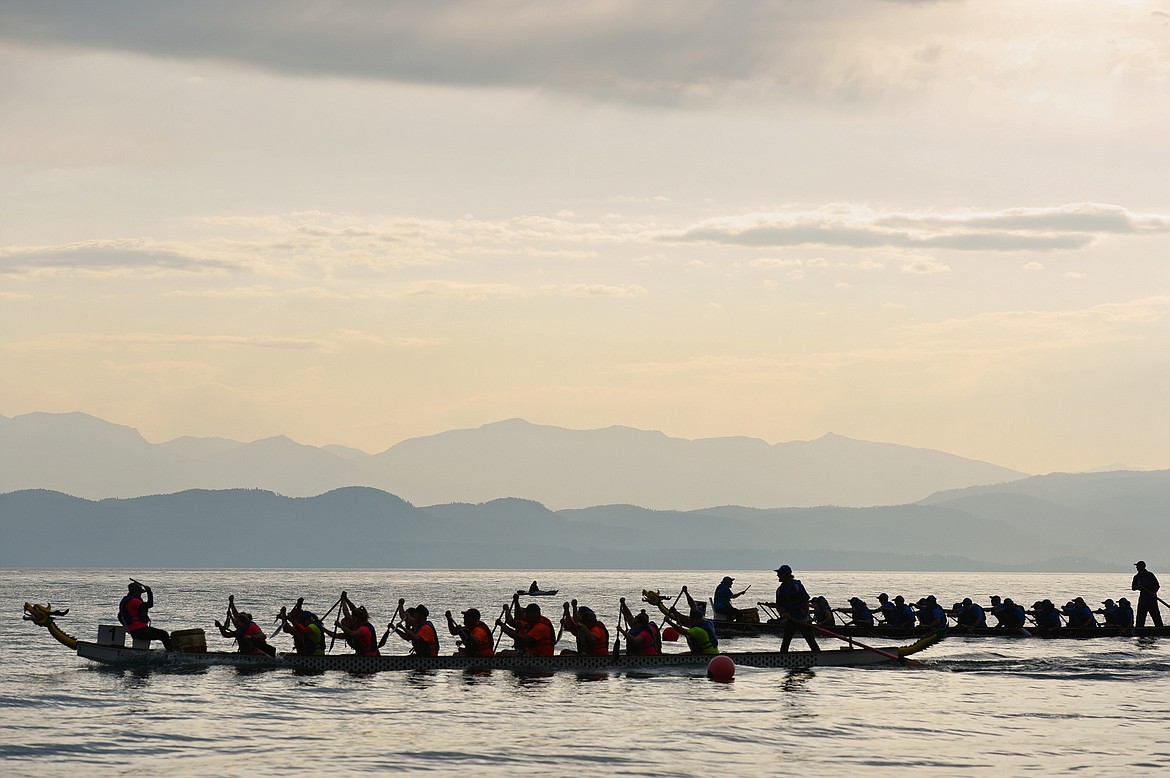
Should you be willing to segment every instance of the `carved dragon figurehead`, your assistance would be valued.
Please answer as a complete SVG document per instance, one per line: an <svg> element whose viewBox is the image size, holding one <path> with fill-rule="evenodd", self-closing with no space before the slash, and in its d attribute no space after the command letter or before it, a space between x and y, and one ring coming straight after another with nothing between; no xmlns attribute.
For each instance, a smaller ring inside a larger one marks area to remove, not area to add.
<svg viewBox="0 0 1170 778"><path fill-rule="evenodd" d="M77 644L76 638L64 632L56 625L54 617L62 617L68 614L68 609L62 610L53 610L51 604L43 605L26 602L24 606L24 613L23 620L31 621L36 625L45 627L55 639L70 649L76 650Z"/></svg>

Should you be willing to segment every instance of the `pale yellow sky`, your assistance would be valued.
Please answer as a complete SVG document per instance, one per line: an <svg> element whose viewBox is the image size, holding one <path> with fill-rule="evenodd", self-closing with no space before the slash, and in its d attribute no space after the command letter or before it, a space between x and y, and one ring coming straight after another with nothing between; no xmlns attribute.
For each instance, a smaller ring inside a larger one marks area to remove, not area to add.
<svg viewBox="0 0 1170 778"><path fill-rule="evenodd" d="M380 451L405 438L514 417L579 429L621 424L689 438L744 434L774 442L838 435L935 448L1034 473L1118 464L1170 468L1170 99L1170 1L721 3L506 2L349 3L343 15L331 3L76 3L0 3L0 415L80 410L135 427L154 442L186 434L250 440L274 435Z"/></svg>

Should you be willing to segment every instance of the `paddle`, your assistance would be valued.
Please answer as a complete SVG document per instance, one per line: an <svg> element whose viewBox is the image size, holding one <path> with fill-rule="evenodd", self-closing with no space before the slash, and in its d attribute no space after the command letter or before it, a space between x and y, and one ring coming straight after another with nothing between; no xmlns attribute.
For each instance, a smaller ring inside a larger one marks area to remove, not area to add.
<svg viewBox="0 0 1170 778"><path fill-rule="evenodd" d="M616 619L615 637L612 652L613 656L620 656L620 643L621 629L624 616L623 607L624 609L625 602L624 598L621 598L617 620Z"/></svg>
<svg viewBox="0 0 1170 778"><path fill-rule="evenodd" d="M496 636L493 648L493 654L498 650L498 646L504 634L502 623L498 625L500 628L499 634ZM502 609L497 621L504 619L509 612L510 604L505 604ZM493 626L493 632L496 630Z"/></svg>
<svg viewBox="0 0 1170 778"><path fill-rule="evenodd" d="M790 620L797 624L810 627L826 635L847 642L850 646L855 645L867 650L878 654L892 660L903 664L912 663L918 664L914 660L896 655L882 649L876 648L860 642L850 637L844 636L826 629L821 626L789 617Z"/></svg>
<svg viewBox="0 0 1170 778"><path fill-rule="evenodd" d="M344 604L347 600L347 592L343 590L338 601L334 607L341 606L335 619L335 624L330 643L327 653L331 653L332 649L335 644L338 629L342 615L345 610ZM327 611L326 617L329 615ZM333 608L329 610L332 612Z"/></svg>

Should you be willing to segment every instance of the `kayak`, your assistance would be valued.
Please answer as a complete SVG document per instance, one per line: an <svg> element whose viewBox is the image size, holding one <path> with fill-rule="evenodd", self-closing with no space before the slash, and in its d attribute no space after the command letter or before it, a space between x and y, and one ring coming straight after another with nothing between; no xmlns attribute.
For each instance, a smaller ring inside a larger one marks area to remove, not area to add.
<svg viewBox="0 0 1170 778"><path fill-rule="evenodd" d="M553 596L557 594L559 590L557 588L552 590L539 590L534 592L529 590L517 590L517 594L523 596Z"/></svg>

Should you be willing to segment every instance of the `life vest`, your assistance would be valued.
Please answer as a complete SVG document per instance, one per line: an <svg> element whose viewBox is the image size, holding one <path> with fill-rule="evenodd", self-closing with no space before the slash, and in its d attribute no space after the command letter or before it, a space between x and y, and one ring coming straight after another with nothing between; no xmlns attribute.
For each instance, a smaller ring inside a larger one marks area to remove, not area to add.
<svg viewBox="0 0 1170 778"><path fill-rule="evenodd" d="M439 656L439 643L437 633L432 622L428 621L422 624L417 632L418 638L412 641L413 653L419 656Z"/></svg>
<svg viewBox="0 0 1170 778"><path fill-rule="evenodd" d="M294 623L294 645L297 653L301 655L324 655L326 647L325 635L321 623L314 618L306 624Z"/></svg>
<svg viewBox="0 0 1170 778"><path fill-rule="evenodd" d="M609 634L607 629L604 624L599 621L588 629L593 638L590 654L597 656L607 656L609 653Z"/></svg>
<svg viewBox="0 0 1170 778"><path fill-rule="evenodd" d="M266 636L258 625L253 620L242 630L237 630L237 641L239 645L239 652L253 655L266 653L260 648L260 644L266 642Z"/></svg>
<svg viewBox="0 0 1170 778"><path fill-rule="evenodd" d="M1035 617L1038 626L1044 628L1059 628L1061 625L1060 614L1053 608L1047 608L1049 609L1037 610Z"/></svg>
<svg viewBox="0 0 1170 778"><path fill-rule="evenodd" d="M527 627L526 634L530 641L523 648L524 654L534 656L554 656L554 641L556 634L553 624L548 618L542 615L537 622Z"/></svg>
<svg viewBox="0 0 1170 778"><path fill-rule="evenodd" d="M691 654L719 654L718 641L712 624L708 621L704 621L685 631L684 634ZM699 635L694 634L695 629L700 631Z"/></svg>
<svg viewBox="0 0 1170 778"><path fill-rule="evenodd" d="M120 601L118 618L120 623L130 632L149 626L150 620L147 607L141 597L129 594Z"/></svg>
<svg viewBox="0 0 1170 778"><path fill-rule="evenodd" d="M465 631L476 642L475 656L488 657L494 655L494 647L491 632L481 620Z"/></svg>
<svg viewBox="0 0 1170 778"><path fill-rule="evenodd" d="M372 625L367 623L359 625L354 631L355 635L346 637L347 642L354 650L356 655L361 656L379 656L377 635L376 631Z"/></svg>
<svg viewBox="0 0 1170 778"><path fill-rule="evenodd" d="M913 609L909 604L903 604L897 608L897 621L896 626L903 627L913 627L915 622L915 617Z"/></svg>
<svg viewBox="0 0 1170 778"><path fill-rule="evenodd" d="M636 650L629 651L637 655L657 655L661 653L661 639L656 624L651 621L647 627L634 627L628 631L628 648L633 649L635 645L635 640L644 645ZM645 635L646 641L640 640Z"/></svg>

